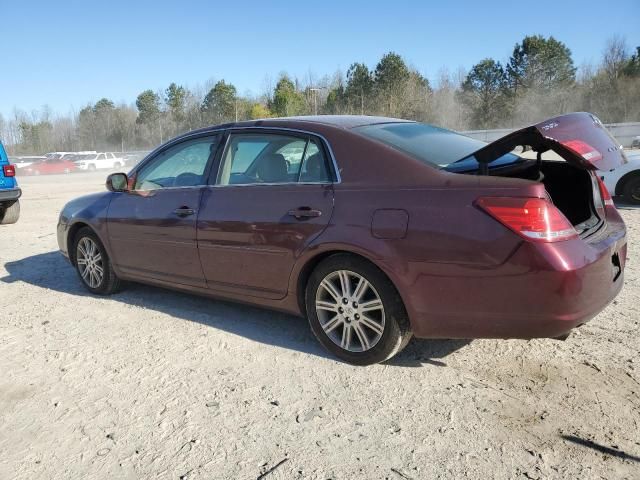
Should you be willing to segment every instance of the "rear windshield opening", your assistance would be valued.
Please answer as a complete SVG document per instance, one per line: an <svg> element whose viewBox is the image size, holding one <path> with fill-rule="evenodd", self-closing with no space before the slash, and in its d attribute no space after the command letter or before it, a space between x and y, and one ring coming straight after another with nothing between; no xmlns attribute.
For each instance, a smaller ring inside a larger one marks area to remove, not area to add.
<svg viewBox="0 0 640 480"><path fill-rule="evenodd" d="M485 142L471 138L449 130L426 124L411 122L404 122L400 123L389 123L368 125L354 128L360 134L383 143L407 154L431 166L456 172L477 170L478 163L472 154L487 145ZM518 155L508 154L492 163L492 167L515 162L519 160Z"/></svg>

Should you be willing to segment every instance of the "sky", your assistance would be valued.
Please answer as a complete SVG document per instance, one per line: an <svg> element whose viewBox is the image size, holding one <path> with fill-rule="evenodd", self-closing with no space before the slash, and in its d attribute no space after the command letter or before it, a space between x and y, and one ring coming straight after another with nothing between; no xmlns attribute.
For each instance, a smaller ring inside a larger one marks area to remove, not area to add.
<svg viewBox="0 0 640 480"><path fill-rule="evenodd" d="M140 91L164 89L172 82L192 87L221 79L233 83L241 94L262 94L268 78L276 79L283 70L300 79L308 78L310 71L316 78L346 69L356 60L373 68L383 54L393 50L433 82L442 66L454 71L461 67L468 69L487 56L506 63L516 43L529 34L553 35L571 49L576 67L586 62L598 63L607 40L616 34L625 37L630 48L640 45L640 0L596 1L559 0L552 2L486 1L326 0L322 2L246 0L230 2L175 0L46 1L0 0L0 114L8 118L16 107L29 113L48 105L55 113L66 114L105 97L117 102L133 103Z"/></svg>

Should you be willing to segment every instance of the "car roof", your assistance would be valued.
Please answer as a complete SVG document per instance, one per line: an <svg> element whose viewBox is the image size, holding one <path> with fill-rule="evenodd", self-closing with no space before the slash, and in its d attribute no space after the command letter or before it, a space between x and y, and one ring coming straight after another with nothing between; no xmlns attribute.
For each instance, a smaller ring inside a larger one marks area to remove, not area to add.
<svg viewBox="0 0 640 480"><path fill-rule="evenodd" d="M318 124L331 125L347 129L368 125L390 123L416 123L409 120L378 116L356 115L317 115L313 116L297 116L277 118L263 120L263 122L268 123L272 121L287 121L304 122Z"/></svg>
<svg viewBox="0 0 640 480"><path fill-rule="evenodd" d="M299 116L283 117L260 119L228 123L210 126L191 131L176 138L180 138L194 134L210 132L231 128L243 127L248 128L254 127L293 128L309 127L312 131L314 126L320 127L328 126L347 130L362 126L378 124L393 123L417 123L409 120L378 116L356 115L315 115L313 116Z"/></svg>

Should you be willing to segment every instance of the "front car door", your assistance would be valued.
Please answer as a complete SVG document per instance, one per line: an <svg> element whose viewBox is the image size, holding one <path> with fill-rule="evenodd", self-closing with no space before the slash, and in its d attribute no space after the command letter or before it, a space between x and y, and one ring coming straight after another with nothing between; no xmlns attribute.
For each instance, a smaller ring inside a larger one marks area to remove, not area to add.
<svg viewBox="0 0 640 480"><path fill-rule="evenodd" d="M198 243L203 270L209 288L224 293L240 293L267 298L283 298L286 294L290 275L296 259L311 241L319 235L328 225L333 210L333 171L327 149L321 139L312 135L267 129L233 129L229 135L221 158L217 177L203 192L198 220Z"/></svg>
<svg viewBox="0 0 640 480"><path fill-rule="evenodd" d="M180 140L168 145L135 170L130 180L131 191L116 193L110 204L108 214L108 235L114 264L125 276L149 278L178 284L205 287L206 284L200 263L196 241L196 222L201 195L219 143L219 135L209 135Z"/></svg>

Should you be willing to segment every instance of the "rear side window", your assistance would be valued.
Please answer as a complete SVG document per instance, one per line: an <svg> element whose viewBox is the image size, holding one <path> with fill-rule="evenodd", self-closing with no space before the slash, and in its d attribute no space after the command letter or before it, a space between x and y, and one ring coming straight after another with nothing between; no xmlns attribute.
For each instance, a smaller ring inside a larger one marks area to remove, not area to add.
<svg viewBox="0 0 640 480"><path fill-rule="evenodd" d="M217 185L242 185L265 184L305 183L322 183L330 181L325 157L318 141L312 138L305 138L277 134L247 133L231 135L222 158L221 166L217 180Z"/></svg>

